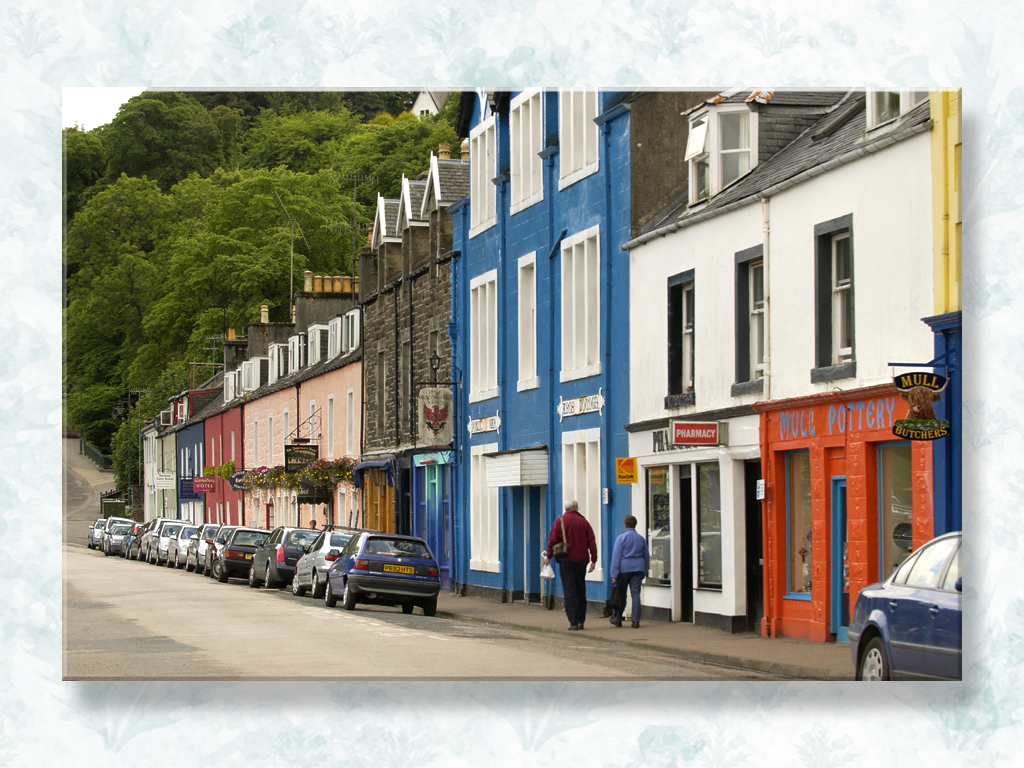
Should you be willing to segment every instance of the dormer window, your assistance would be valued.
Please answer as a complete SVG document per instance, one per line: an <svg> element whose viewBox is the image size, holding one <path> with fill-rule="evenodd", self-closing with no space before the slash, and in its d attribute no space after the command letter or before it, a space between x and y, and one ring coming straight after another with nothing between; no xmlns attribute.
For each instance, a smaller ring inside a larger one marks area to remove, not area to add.
<svg viewBox="0 0 1024 768"><path fill-rule="evenodd" d="M691 117L685 159L689 164L690 192L690 203L694 204L713 196L746 174L757 164L756 142L757 118L745 105L739 108L719 107L704 110Z"/></svg>
<svg viewBox="0 0 1024 768"><path fill-rule="evenodd" d="M343 316L342 329L342 345L341 350L342 354L347 354L358 347L360 343L359 330L359 310L353 310Z"/></svg>
<svg viewBox="0 0 1024 768"><path fill-rule="evenodd" d="M342 317L336 317L329 320L328 333L328 346L327 359L332 359L343 353L342 346Z"/></svg>
<svg viewBox="0 0 1024 768"><path fill-rule="evenodd" d="M869 129L877 127L900 116L927 99L928 95L928 90L896 90L892 91L878 90L869 90L867 96L867 122Z"/></svg>
<svg viewBox="0 0 1024 768"><path fill-rule="evenodd" d="M299 334L289 338L288 347L288 375L298 372L306 363L306 334Z"/></svg>

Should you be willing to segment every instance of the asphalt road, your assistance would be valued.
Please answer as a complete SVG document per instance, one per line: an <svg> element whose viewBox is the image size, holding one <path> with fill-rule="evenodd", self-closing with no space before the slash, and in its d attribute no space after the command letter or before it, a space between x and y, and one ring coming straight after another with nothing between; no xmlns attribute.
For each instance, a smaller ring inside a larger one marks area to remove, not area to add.
<svg viewBox="0 0 1024 768"><path fill-rule="evenodd" d="M355 611L326 607L322 600L292 596L288 590L251 590L242 579L223 584L197 574L111 557L77 544L64 546L64 680L216 679L418 679L753 680L778 679L768 675L684 661L665 654L587 642L585 631L563 639L523 630L493 627L442 616L404 615L399 608L359 605Z"/></svg>

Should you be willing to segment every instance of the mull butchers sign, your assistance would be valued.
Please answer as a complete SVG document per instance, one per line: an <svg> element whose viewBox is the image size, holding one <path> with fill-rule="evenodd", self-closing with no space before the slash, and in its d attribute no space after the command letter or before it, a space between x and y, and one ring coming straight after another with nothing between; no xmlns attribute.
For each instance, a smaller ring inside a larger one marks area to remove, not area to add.
<svg viewBox="0 0 1024 768"><path fill-rule="evenodd" d="M584 396L567 400L563 400L560 396L560 401L556 408L556 413L558 414L560 423L565 417L594 412L601 413L605 402L602 392L603 388L600 388L597 394Z"/></svg>
<svg viewBox="0 0 1024 768"><path fill-rule="evenodd" d="M719 422L696 422L675 421L671 422L671 441L673 445L714 445L727 443L725 431Z"/></svg>

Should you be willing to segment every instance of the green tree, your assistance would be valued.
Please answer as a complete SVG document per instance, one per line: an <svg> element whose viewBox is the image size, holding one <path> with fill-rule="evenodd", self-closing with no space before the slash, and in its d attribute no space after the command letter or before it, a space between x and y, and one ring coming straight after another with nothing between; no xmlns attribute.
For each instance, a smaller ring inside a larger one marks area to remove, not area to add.
<svg viewBox="0 0 1024 768"><path fill-rule="evenodd" d="M99 131L95 130L87 132L76 127L63 129L64 186L63 197L66 219L70 221L84 202L83 198L105 174L106 164L102 139Z"/></svg>
<svg viewBox="0 0 1024 768"><path fill-rule="evenodd" d="M339 143L358 129L358 125L346 108L335 112L322 111L284 114L271 110L264 111L245 135L243 166L250 168L274 168L282 166L292 171L301 171L312 173L329 166L339 150Z"/></svg>

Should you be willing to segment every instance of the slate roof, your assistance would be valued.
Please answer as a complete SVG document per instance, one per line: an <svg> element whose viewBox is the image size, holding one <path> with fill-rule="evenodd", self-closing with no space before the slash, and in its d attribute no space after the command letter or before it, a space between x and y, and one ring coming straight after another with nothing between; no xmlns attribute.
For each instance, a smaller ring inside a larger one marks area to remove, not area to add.
<svg viewBox="0 0 1024 768"><path fill-rule="evenodd" d="M748 174L713 197L705 205L689 207L687 194L673 202L650 221L638 237L625 244L624 249L632 248L652 238L760 199L761 195L780 185L798 182L864 154L876 151L927 128L930 123L930 108L927 100L888 125L866 132L865 93L861 90L851 90L832 108L775 155L760 163Z"/></svg>
<svg viewBox="0 0 1024 768"><path fill-rule="evenodd" d="M374 228L373 239L374 243L379 237L382 241L385 237L394 237L394 232L397 225L400 209L400 201L396 199L386 199L378 195L377 206L378 204L378 210L374 220ZM380 230L380 220L381 210L383 210L384 220L384 228L382 233Z"/></svg>
<svg viewBox="0 0 1024 768"><path fill-rule="evenodd" d="M754 102L775 107L781 106L800 107L832 107L846 95L846 90L830 90L826 89L810 91L806 90L758 88L741 88L724 91L716 96L687 110L686 114L702 109L705 105L749 103Z"/></svg>
<svg viewBox="0 0 1024 768"><path fill-rule="evenodd" d="M437 159L437 179L440 190L436 192L439 204L446 205L461 199L469 197L470 191L469 160Z"/></svg>

